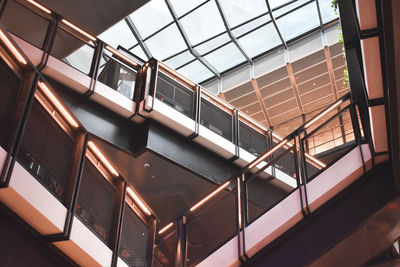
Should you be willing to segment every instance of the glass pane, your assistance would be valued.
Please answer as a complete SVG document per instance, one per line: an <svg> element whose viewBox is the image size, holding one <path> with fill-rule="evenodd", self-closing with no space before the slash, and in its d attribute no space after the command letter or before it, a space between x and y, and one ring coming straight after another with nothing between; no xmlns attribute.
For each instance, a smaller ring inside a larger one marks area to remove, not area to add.
<svg viewBox="0 0 400 267"><path fill-rule="evenodd" d="M258 176L252 179L247 182L248 211L248 220L249 224L254 221L273 207L281 201L292 192L293 188L286 186L282 185L278 186L279 182L272 175L268 176L270 177Z"/></svg>
<svg viewBox="0 0 400 267"><path fill-rule="evenodd" d="M286 41L296 37L320 25L319 20L316 4L313 2L277 20L278 27Z"/></svg>
<svg viewBox="0 0 400 267"><path fill-rule="evenodd" d="M290 4L282 7L278 9L273 12L275 18L277 18L283 14L289 11L294 9L299 6L309 1L310 0L299 0L292 3Z"/></svg>
<svg viewBox="0 0 400 267"><path fill-rule="evenodd" d="M245 24L237 28L232 30L233 34L237 37L239 37L243 34L261 25L270 21L270 16L268 15L266 15L259 18Z"/></svg>
<svg viewBox="0 0 400 267"><path fill-rule="evenodd" d="M188 62L189 61L194 59L194 56L188 51L186 51L164 62L167 64L167 65L174 69Z"/></svg>
<svg viewBox="0 0 400 267"><path fill-rule="evenodd" d="M187 34L189 39L193 45L205 40L217 34L225 31L225 27L219 13L216 5L214 1L211 1L201 7L187 16L181 19L181 22Z"/></svg>
<svg viewBox="0 0 400 267"><path fill-rule="evenodd" d="M89 74L92 60L94 53L94 48L88 45L80 39L69 33L60 28L57 31L54 42L51 52L51 55L60 60L86 74Z"/></svg>
<svg viewBox="0 0 400 267"><path fill-rule="evenodd" d="M183 1L179 0L173 0L169 1L173 4L173 8L174 8L178 16L180 16L193 9L198 6L202 3L206 1L204 0L187 0Z"/></svg>
<svg viewBox="0 0 400 267"><path fill-rule="evenodd" d="M233 27L257 16L268 11L265 0L254 0L250 1L234 0L220 0L221 4L226 16L229 23L231 27Z"/></svg>
<svg viewBox="0 0 400 267"><path fill-rule="evenodd" d="M104 53L100 66L98 78L98 81L108 86L117 91L128 98L133 99L135 85L137 73L136 71L122 64L108 53Z"/></svg>
<svg viewBox="0 0 400 267"><path fill-rule="evenodd" d="M204 54L211 50L215 48L231 41L230 36L229 38L228 34L223 34L210 40L200 45L196 46L195 47L196 51L200 53L200 54Z"/></svg>
<svg viewBox="0 0 400 267"><path fill-rule="evenodd" d="M151 38L145 42L152 53L153 57L158 59L162 59L172 55L187 48L187 47L175 23L171 25Z"/></svg>
<svg viewBox="0 0 400 267"><path fill-rule="evenodd" d="M277 32L272 23L270 23L251 33L240 38L239 41L243 46L249 56L253 57L274 47L282 43Z"/></svg>
<svg viewBox="0 0 400 267"><path fill-rule="evenodd" d="M127 49L131 48L133 45L137 44L136 38L134 36L125 21L126 20L122 20L98 36L98 38L102 40L108 44L116 48L119 45Z"/></svg>
<svg viewBox="0 0 400 267"><path fill-rule="evenodd" d="M326 23L337 18L338 18L338 14L336 14L333 7L332 6L332 1L330 0L319 0L319 2L320 10L323 22L324 23Z"/></svg>
<svg viewBox="0 0 400 267"><path fill-rule="evenodd" d="M145 38L167 24L173 21L173 19L166 5L164 0L153 0L148 3L130 15L130 17L138 29L141 34L143 38Z"/></svg>
<svg viewBox="0 0 400 267"><path fill-rule="evenodd" d="M289 0L268 0L270 5L271 9L273 9L277 7L281 6L291 1Z"/></svg>
<svg viewBox="0 0 400 267"><path fill-rule="evenodd" d="M179 73L180 73L188 78L194 82L198 83L207 79L213 76L213 73L205 67L202 63L197 60L180 69L179 68Z"/></svg>
<svg viewBox="0 0 400 267"><path fill-rule="evenodd" d="M132 53L141 58L145 60L149 59L148 58L145 54L141 47L138 45L129 51L133 52Z"/></svg>
<svg viewBox="0 0 400 267"><path fill-rule="evenodd" d="M196 216L193 220L188 222L187 227L187 236L188 240L187 249L187 266L195 266L208 256L217 248L232 238L236 233L236 224L237 219L236 212L236 190L232 190L227 196L225 196L216 203L214 205L206 207L204 211Z"/></svg>
<svg viewBox="0 0 400 267"><path fill-rule="evenodd" d="M238 49L235 44L231 43L205 56L205 59L209 61L219 72L221 72L227 69L245 61L247 60L245 58Z"/></svg>

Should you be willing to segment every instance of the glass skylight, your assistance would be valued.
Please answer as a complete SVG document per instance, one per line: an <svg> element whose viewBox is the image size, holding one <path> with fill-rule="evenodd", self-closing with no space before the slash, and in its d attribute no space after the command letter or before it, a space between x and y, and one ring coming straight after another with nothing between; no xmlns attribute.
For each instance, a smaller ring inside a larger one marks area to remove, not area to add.
<svg viewBox="0 0 400 267"><path fill-rule="evenodd" d="M245 62L247 57L255 59L264 53L283 46L278 30L286 42L292 40L309 31L318 31L320 26L319 13L320 12L323 24L328 23L339 18L331 6L331 0L272 0L268 0L278 27L272 23L265 0L253 0L249 1L237 0L153 0L130 15L132 22L143 39L137 41L124 19L120 22L98 37L116 48L119 44L145 60L148 59L138 42L143 42L153 57L163 61L171 67L176 69L184 75L198 83L213 77ZM176 21L167 6L172 7L176 14ZM224 24L224 15L230 29ZM221 7L222 13L218 8L217 3ZM246 53L242 54L241 49ZM236 42L231 38L236 38Z"/></svg>

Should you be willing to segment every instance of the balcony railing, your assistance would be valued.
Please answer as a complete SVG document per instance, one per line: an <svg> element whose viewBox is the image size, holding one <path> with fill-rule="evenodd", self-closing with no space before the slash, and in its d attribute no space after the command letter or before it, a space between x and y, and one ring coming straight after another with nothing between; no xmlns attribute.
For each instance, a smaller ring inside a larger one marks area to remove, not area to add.
<svg viewBox="0 0 400 267"><path fill-rule="evenodd" d="M6 81L15 91L5 88L1 91L16 107L17 112L10 116L11 106L0 110L0 122L14 121L10 130L1 132L2 147L8 154L2 173L1 180L3 187L7 187L12 177L13 164L18 163L67 209L63 238L52 242L68 241L76 218L110 250L113 256L111 265L115 267L119 259L129 266L141 266L152 264L153 246L157 263L166 266L176 262L190 266L197 264L219 247L235 236L239 237L244 229L297 189L302 189L303 194L301 206L304 213L310 212L307 201L307 183L337 161L345 151L331 155L328 160L320 160L318 156L316 140L327 132L333 132L332 141L335 145L338 138L336 127L346 126L340 144L349 143L348 151L363 142L355 105L351 103L351 94L346 95L283 139L241 112L155 60L151 60L142 67L132 59L112 48L54 14L50 13L55 39L58 31L72 35L87 46L94 50L88 74L93 80L104 84L137 101L144 101L150 96L164 103L220 136L232 142L236 146L235 157L240 158L240 148L254 156L234 177L228 177L222 184L174 221L156 234L156 221L153 213L95 144L95 140L89 137L79 122L62 104L47 84L46 79L27 59L2 26L1 30L5 37L0 39L4 57L10 57L14 60L1 63L2 70L14 77ZM86 73L88 68L82 68L66 55L57 55L61 60ZM55 54L46 36L42 49L47 49L50 54ZM49 19L48 12L38 11L33 14ZM274 186L277 180L287 180L286 185ZM22 8L20 3L15 3L14 7ZM17 96L13 93L18 90Z"/></svg>

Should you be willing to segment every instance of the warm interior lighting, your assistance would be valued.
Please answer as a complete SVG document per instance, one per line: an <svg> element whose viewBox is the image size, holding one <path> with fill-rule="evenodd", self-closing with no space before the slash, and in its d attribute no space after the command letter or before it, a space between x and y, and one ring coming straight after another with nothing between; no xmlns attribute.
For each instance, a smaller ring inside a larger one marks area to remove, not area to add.
<svg viewBox="0 0 400 267"><path fill-rule="evenodd" d="M230 105L218 97L216 96L204 89L201 89L201 92L213 100L217 102L226 108L232 111L235 109Z"/></svg>
<svg viewBox="0 0 400 267"><path fill-rule="evenodd" d="M50 14L52 13L51 10L50 10L42 5L36 2L37 1L30 0L28 0L26 1L33 5L45 12L45 13Z"/></svg>
<svg viewBox="0 0 400 267"><path fill-rule="evenodd" d="M307 128L313 124L321 118L332 110L336 107L340 105L343 101L344 100L340 100L333 105L323 112L321 113L306 124L305 124L304 128Z"/></svg>
<svg viewBox="0 0 400 267"><path fill-rule="evenodd" d="M92 141L89 141L88 144L89 146L99 159L104 163L108 170L116 176L119 176L119 174L98 148Z"/></svg>
<svg viewBox="0 0 400 267"><path fill-rule="evenodd" d="M307 153L304 153L307 158L312 161L316 164L320 166L321 168L325 168L326 166L326 164L314 157ZM279 140L280 141L281 141L284 139L278 135L274 133L272 133L273 137ZM287 144L291 149L293 146L293 144L289 142Z"/></svg>
<svg viewBox="0 0 400 267"><path fill-rule="evenodd" d="M247 115L241 112L239 112L239 117L240 117L250 124L251 124L255 126L261 130L265 132L269 131L268 130L268 128L267 128L263 125L256 121L254 119Z"/></svg>
<svg viewBox="0 0 400 267"><path fill-rule="evenodd" d="M3 31L0 28L0 37L7 46L11 51L20 63L24 64L25 66L27 63L27 61L23 56L12 43Z"/></svg>
<svg viewBox="0 0 400 267"><path fill-rule="evenodd" d="M170 223L166 226L161 229L158 233L159 234L161 234L165 232L173 226L175 224L172 222Z"/></svg>
<svg viewBox="0 0 400 267"><path fill-rule="evenodd" d="M195 88L196 84L185 77L169 67L162 62L159 62L159 66L171 74L177 77L186 83Z"/></svg>
<svg viewBox="0 0 400 267"><path fill-rule="evenodd" d="M257 165L271 155L275 152L280 148L284 146L288 141L289 140L285 140L287 139L283 140L273 148L257 159L252 163L248 166L248 169L251 169Z"/></svg>
<svg viewBox="0 0 400 267"><path fill-rule="evenodd" d="M326 164L316 158L312 156L307 153L305 153L305 157L306 157L321 167L324 168L326 167Z"/></svg>
<svg viewBox="0 0 400 267"><path fill-rule="evenodd" d="M40 88L41 88L43 92L51 101L59 111L62 115L69 123L72 126L76 128L80 127L79 126L78 124L72 116L66 109L52 92L47 86L45 83L41 82L38 83L38 84Z"/></svg>
<svg viewBox="0 0 400 267"><path fill-rule="evenodd" d="M62 19L61 22L62 22L78 32L85 36L92 41L95 42L97 39L83 30L66 20L64 19Z"/></svg>
<svg viewBox="0 0 400 267"><path fill-rule="evenodd" d="M110 46L107 45L105 48L114 54L128 62L135 66L139 66L139 64L130 58L121 53Z"/></svg>
<svg viewBox="0 0 400 267"><path fill-rule="evenodd" d="M227 181L213 192L211 193L195 205L192 207L190 209L191 212L195 210L206 202L210 199L215 195L217 194L228 186L231 182L229 181Z"/></svg>
<svg viewBox="0 0 400 267"><path fill-rule="evenodd" d="M150 216L151 214L150 210L146 207L146 206L130 187L127 187L127 192L130 197L134 200L136 204L138 204L143 211L148 215Z"/></svg>

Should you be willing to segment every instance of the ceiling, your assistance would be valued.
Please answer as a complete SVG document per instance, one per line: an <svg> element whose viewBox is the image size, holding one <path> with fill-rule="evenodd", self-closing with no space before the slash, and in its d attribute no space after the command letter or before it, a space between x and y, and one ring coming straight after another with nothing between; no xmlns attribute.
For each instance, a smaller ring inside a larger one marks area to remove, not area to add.
<svg viewBox="0 0 400 267"><path fill-rule="evenodd" d="M222 95L227 101L266 126L273 126L275 129L280 127L282 123L286 123L290 120L298 118L299 122L293 123L292 131L304 122L300 114L306 114L305 119L309 119L313 115L322 108L330 104L345 94L349 91L349 86L344 84L345 78L346 61L339 42L324 49L319 50L307 56L295 61L257 78L252 82L251 80L243 84L222 93ZM262 101L256 96L259 90ZM288 134L291 130L285 130L284 135ZM328 62L330 62L332 68L328 68ZM291 68L293 75L289 72ZM297 92L299 99L295 96ZM327 55L325 49L329 51Z"/></svg>
<svg viewBox="0 0 400 267"><path fill-rule="evenodd" d="M98 37L111 45L121 45L146 60L153 57L163 61L168 65L195 82L199 83L205 80L214 78L233 68L246 62L250 63L256 58L268 51L284 46L290 41L311 30L318 30L321 26L338 18L331 6L331 0L254 0L250 1L232 0L152 0L141 8L129 15L126 19L121 21Z"/></svg>

